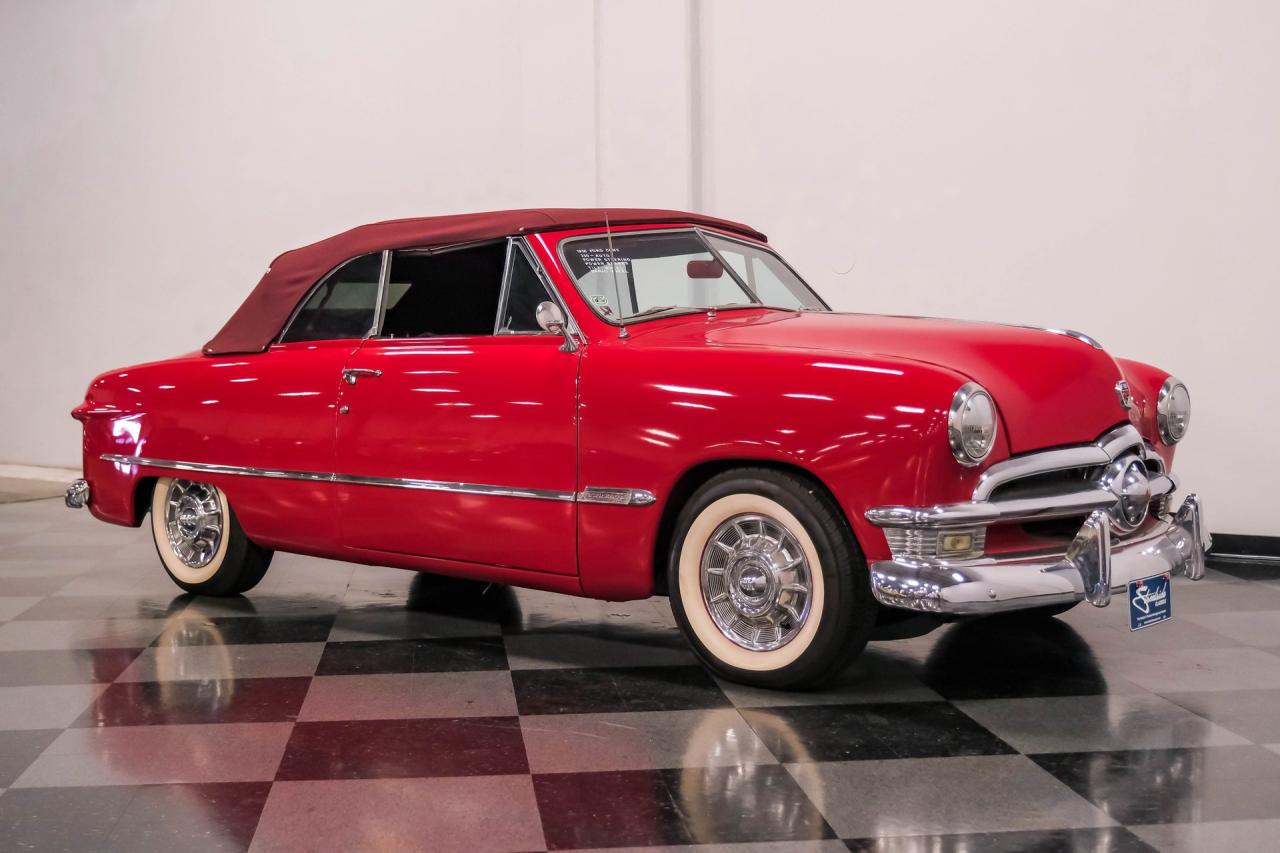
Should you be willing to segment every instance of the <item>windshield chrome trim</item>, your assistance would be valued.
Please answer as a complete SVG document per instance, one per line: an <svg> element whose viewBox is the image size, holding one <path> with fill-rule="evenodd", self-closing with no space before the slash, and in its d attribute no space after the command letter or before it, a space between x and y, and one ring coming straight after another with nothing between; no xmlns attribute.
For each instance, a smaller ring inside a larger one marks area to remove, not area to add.
<svg viewBox="0 0 1280 853"><path fill-rule="evenodd" d="M706 238L708 234L760 250L777 258L826 309L831 310L825 301L779 254L766 244L731 236L714 229L705 229L699 226L688 225L665 228L645 228L615 232L615 237L627 237L635 235L691 233L698 237L713 257L719 260L733 279L754 302L714 306L715 311L751 309L779 310L792 312L806 309L781 308L764 304L754 292L724 260ZM705 313L712 309L705 307L690 307L675 313L665 312L647 316L639 316L615 320L601 315L587 295L582 290L567 260L564 248L574 242L590 239L600 239L603 232L595 232L560 239L555 249L565 274L580 297L599 320L612 326L624 329L628 326L657 319Z"/></svg>
<svg viewBox="0 0 1280 853"><path fill-rule="evenodd" d="M696 227L700 234L704 234L704 239L709 235L730 242L738 243L747 247L760 250L772 256L786 268L822 306L824 312L835 313L822 297L794 267L778 252L766 244L751 241L727 234L723 232ZM707 241L714 254L719 257L719 252ZM811 311L815 309L779 309L783 310L801 310Z"/></svg>

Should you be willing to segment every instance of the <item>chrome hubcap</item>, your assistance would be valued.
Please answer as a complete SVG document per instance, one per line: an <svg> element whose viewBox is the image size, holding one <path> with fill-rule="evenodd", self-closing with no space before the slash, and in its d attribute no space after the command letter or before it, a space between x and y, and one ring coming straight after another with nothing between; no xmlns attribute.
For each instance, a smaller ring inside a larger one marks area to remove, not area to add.
<svg viewBox="0 0 1280 853"><path fill-rule="evenodd" d="M781 523L767 515L744 514L728 519L714 530L704 550L700 567L700 579L704 602L718 629L736 645L754 651L766 651L782 647L800 631L809 615L812 592L811 569L797 538Z"/></svg>
<svg viewBox="0 0 1280 853"><path fill-rule="evenodd" d="M217 552L223 535L224 521L216 488L208 484L178 479L170 483L166 497L166 530L173 553L186 565L192 568L203 568L210 563Z"/></svg>

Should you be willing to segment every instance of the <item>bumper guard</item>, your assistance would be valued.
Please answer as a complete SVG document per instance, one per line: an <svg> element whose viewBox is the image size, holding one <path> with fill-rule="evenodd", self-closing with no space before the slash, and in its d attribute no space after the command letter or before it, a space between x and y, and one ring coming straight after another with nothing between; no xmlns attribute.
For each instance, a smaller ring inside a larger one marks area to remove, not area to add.
<svg viewBox="0 0 1280 853"><path fill-rule="evenodd" d="M65 493L65 504L68 508L77 509L87 506L90 496L90 487L88 483L85 479L77 479L68 486Z"/></svg>

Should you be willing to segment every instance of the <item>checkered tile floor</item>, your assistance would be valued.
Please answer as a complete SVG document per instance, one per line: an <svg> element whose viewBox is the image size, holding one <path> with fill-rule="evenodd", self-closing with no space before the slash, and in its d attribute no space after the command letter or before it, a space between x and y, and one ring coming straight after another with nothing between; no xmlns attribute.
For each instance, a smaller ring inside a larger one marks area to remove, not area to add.
<svg viewBox="0 0 1280 853"><path fill-rule="evenodd" d="M917 640L875 643L839 686L817 694L770 693L718 682L697 666L676 632L665 600L615 604L453 582L404 572L280 555L258 590L237 600L190 599L169 585L144 531L113 528L47 500L0 508L0 850L184 850L538 850L710 846L714 850L1004 851L1275 850L1280 836L1280 573L1223 564L1198 584L1175 580L1173 622L1130 634L1123 607L1077 609L1038 628L1011 620L953 626Z"/></svg>

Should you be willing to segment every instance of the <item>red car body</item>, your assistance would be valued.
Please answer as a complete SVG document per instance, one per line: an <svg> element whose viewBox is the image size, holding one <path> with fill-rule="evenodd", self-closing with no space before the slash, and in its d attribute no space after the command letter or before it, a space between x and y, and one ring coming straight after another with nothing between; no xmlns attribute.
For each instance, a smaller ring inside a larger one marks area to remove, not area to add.
<svg viewBox="0 0 1280 853"><path fill-rule="evenodd" d="M146 510L148 483L192 463L229 498L248 537L267 548L541 588L603 599L639 599L661 589L675 513L692 488L713 472L748 462L801 470L821 482L837 500L869 564L891 558L885 531L867 518L874 507L927 507L969 501L986 470L1010 457L1096 441L1110 430L1131 423L1165 471L1173 464L1173 447L1161 441L1155 407L1167 373L1143 364L1113 358L1083 336L1042 329L922 318L744 308L656 318L620 329L598 316L575 286L559 250L564 239L606 231L592 227L528 229L517 235L535 258L575 324L580 347L566 353L558 335L480 336L272 343L262 352L188 355L108 372L94 379L74 415L84 426L84 469L95 517L121 525L139 525ZM979 466L958 465L947 442L948 412L958 385L980 382L999 405L996 446ZM1010 525L988 534L988 553L1010 553L1069 544L1071 538ZM610 232L718 226L691 218L611 225ZM654 501L613 504L582 499L593 488L653 495ZM342 382L343 370L381 370L378 381ZM1129 409L1116 389L1123 379L1132 393ZM482 490L452 491L439 484L482 485ZM380 487L382 477L410 487Z"/></svg>

